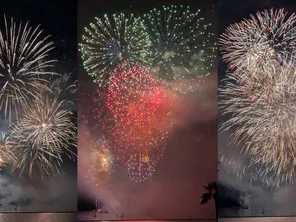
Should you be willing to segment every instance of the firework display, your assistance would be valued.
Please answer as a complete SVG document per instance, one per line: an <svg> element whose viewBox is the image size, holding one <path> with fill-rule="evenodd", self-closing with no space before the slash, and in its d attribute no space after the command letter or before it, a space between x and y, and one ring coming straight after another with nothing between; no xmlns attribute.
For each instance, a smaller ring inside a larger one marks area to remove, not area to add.
<svg viewBox="0 0 296 222"><path fill-rule="evenodd" d="M3 167L9 162L13 160L14 160L14 155L12 151L13 147L13 143L7 135L6 133L2 132L1 131L0 144L0 171L2 166Z"/></svg>
<svg viewBox="0 0 296 222"><path fill-rule="evenodd" d="M296 79L295 52L293 45L296 40L296 36L293 36L293 32L283 33L288 26L291 30L295 30L295 25L283 23L286 15L282 10L276 11L271 10L268 15L267 10L262 15L259 20L261 22L257 29L251 29L245 30L245 33L256 31L257 34L248 36L250 42L256 41L264 43L259 47L248 46L231 48L225 55L225 60L230 63L234 64L236 70L228 72L224 86L221 90L221 106L222 114L231 114L231 117L223 125L223 130L234 130L233 137L235 143L243 145L245 155L251 160L248 168L257 166L257 177L262 177L264 181L273 180L273 184L277 184L286 183L290 184L295 182L296 174L296 165L295 158L296 152L294 139L296 135L294 124L296 120L295 111L296 110L295 101L296 90L295 85ZM224 49L229 45L236 45L240 40L242 45L248 42L240 38L242 32L233 31L231 35L237 42L230 44L230 42L224 45ZM291 22L294 21L294 15L287 20ZM273 45L267 41L267 37L271 38ZM272 37L270 33L266 34L267 30L272 30ZM254 16L252 21L244 21L254 24ZM253 54L244 53L252 51ZM266 27L267 24L272 27ZM244 27L239 25L235 27ZM259 32L262 37L260 39ZM284 45L287 47L279 47Z"/></svg>
<svg viewBox="0 0 296 222"><path fill-rule="evenodd" d="M245 152L231 152L231 154L225 150L229 147L224 147L219 153L219 160L221 164L221 168L223 168L228 174L233 175L239 180L248 182L257 181L261 181L265 186L272 187L279 187L282 185L286 175L280 179L277 178L279 177L275 174L276 172L266 168L266 165L256 162L251 158L246 158Z"/></svg>
<svg viewBox="0 0 296 222"><path fill-rule="evenodd" d="M221 35L219 42L221 46L220 48L223 55L223 59L227 62L230 68L238 68L240 69L249 67L250 62L268 57L269 51L273 49L276 59L280 62L284 61L284 57L291 56L296 47L296 16L294 13L290 15L282 9L278 10L270 9L250 16L251 18L235 24L231 25L226 29L225 33Z"/></svg>
<svg viewBox="0 0 296 222"><path fill-rule="evenodd" d="M22 112L22 118L17 123L12 126L11 138L15 144L16 161L13 165L13 171L19 169L21 174L27 169L27 165L29 165L29 171L28 176L33 177L33 167L37 167L41 176L50 174L50 171L54 172L58 172L58 166L62 161L62 154L67 154L71 157L73 154L70 148L71 145L75 145L76 137L76 127L72 121L70 111L63 108L65 101L59 101L58 95L42 94L35 98Z"/></svg>
<svg viewBox="0 0 296 222"><path fill-rule="evenodd" d="M74 141L76 136L76 129L70 116L70 111L62 108L66 102L64 101L58 101L59 98L57 94L51 98L50 95L41 95L35 98L27 108L23 110L22 119L16 124L20 129L24 130L24 134L28 134L27 140L35 146L42 146L55 147L60 148L67 147L70 141Z"/></svg>
<svg viewBox="0 0 296 222"><path fill-rule="evenodd" d="M30 133L24 134L25 130L17 125L13 127L13 131L11 134L11 138L16 145L14 146L15 160L12 166L12 172L18 173L20 177L22 175L26 175L32 177L36 175L43 177L47 175L53 174L57 174L59 171L59 167L62 161L62 150L56 147L50 147L50 149L46 146L36 146L36 144L32 144L30 140L26 140Z"/></svg>
<svg viewBox="0 0 296 222"><path fill-rule="evenodd" d="M150 178L151 178L155 171L156 163L157 165L158 160L154 160L153 157L148 155L148 152L142 152L144 153L140 153L131 155L129 159L126 164L127 164L127 168L129 176L132 180L138 182L142 182Z"/></svg>
<svg viewBox="0 0 296 222"><path fill-rule="evenodd" d="M88 152L83 155L87 155L87 158L86 156L82 156L83 160L87 160L84 165L84 168L86 168L85 178L87 179L89 183L95 184L97 186L108 181L109 177L109 176L113 171L115 163L115 159L114 158L111 150L108 145L107 140L103 138L100 138L94 141L89 141L89 143L94 145L90 148L87 148Z"/></svg>
<svg viewBox="0 0 296 222"><path fill-rule="evenodd" d="M53 42L48 41L48 37L42 37L42 31L37 28L31 28L27 22L23 26L21 22L18 26L11 17L10 24L4 16L5 27L4 30L0 30L0 81L1 85L0 96L0 109L5 115L5 117L9 119L18 117L18 108L21 108L27 105L27 101L35 96L40 88L47 88L46 83L45 76L57 74L48 69L53 66L53 60L48 59L48 53L53 49Z"/></svg>
<svg viewBox="0 0 296 222"><path fill-rule="evenodd" d="M192 13L189 6L164 6L160 9L154 9L150 11L150 13L144 15L145 19L151 38L152 43L150 56L151 55L153 59L153 67L159 71L157 74L157 78L169 82L177 80L192 79L202 76L209 75L214 66L216 54L216 46L213 40L214 35L210 30L211 24L204 24L204 18L200 17L200 9L196 12Z"/></svg>
<svg viewBox="0 0 296 222"><path fill-rule="evenodd" d="M103 19L97 18L95 23L91 23L89 28L85 28L85 33L83 36L83 42L80 46L84 66L88 73L101 85L107 81L109 77L109 72L119 64L123 60L142 62L149 64L148 52L148 48L150 45L150 40L145 28L144 23L141 19L136 17L132 14L128 15L122 14L115 14L111 16L105 15Z"/></svg>
<svg viewBox="0 0 296 222"><path fill-rule="evenodd" d="M43 38L43 31L38 28L34 28L30 27L28 22L18 24L11 18L10 22L4 16L5 29L0 29L0 81L1 85L0 96L0 108L8 127L2 135L0 143L0 165L10 168L12 172L17 172L19 176L24 175L31 177L37 175L43 177L59 173L59 169L65 155L71 158L74 156L72 149L76 141L76 127L72 118L71 108L66 107L69 101L62 100L60 96L74 86L57 80L62 79L61 75L54 71L55 60L50 59L49 54L54 47L53 42L49 41L49 36Z"/></svg>
<svg viewBox="0 0 296 222"><path fill-rule="evenodd" d="M157 81L150 76L146 68L135 64L124 62L117 67L110 79L110 84L107 91L107 96L106 103L109 113L107 121L103 123L103 127L112 137L112 139L116 144L114 148L120 159L125 163L130 157L130 155L147 152L160 157L163 154L169 130L172 125L172 114L170 99L171 95L162 88ZM102 117L102 122L106 119Z"/></svg>
<svg viewBox="0 0 296 222"><path fill-rule="evenodd" d="M134 181L141 182L150 178L154 173L157 163L164 154L168 139L174 125L176 99L185 94L199 91L203 94L200 83L206 81L206 78L214 68L214 61L217 49L211 29L211 24L206 24L205 19L200 16L200 10L193 13L191 7L179 6L164 6L159 9L153 9L142 17L124 14L105 15L103 19L96 18L96 22L85 28L80 49L84 67L88 74L94 78L94 82L98 84L97 94L94 99L96 106L94 114L105 137L110 143L116 159L120 161L127 169L129 177ZM101 149L97 148L99 154Z"/></svg>

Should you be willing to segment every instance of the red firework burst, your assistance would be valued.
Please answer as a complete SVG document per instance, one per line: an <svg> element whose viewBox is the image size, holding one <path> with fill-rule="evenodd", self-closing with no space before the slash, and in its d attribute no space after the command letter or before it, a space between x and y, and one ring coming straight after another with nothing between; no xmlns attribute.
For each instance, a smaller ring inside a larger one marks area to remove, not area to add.
<svg viewBox="0 0 296 222"><path fill-rule="evenodd" d="M173 113L171 107L173 95L160 86L159 82L152 77L146 68L134 63L122 63L114 70L110 78L108 89L106 89L106 105L108 109L107 115L99 119L105 131L111 136L112 140L115 144L115 150L119 158L126 164L130 157L136 155L143 155L147 153L158 159L163 155L168 137L169 130L173 123L172 118Z"/></svg>

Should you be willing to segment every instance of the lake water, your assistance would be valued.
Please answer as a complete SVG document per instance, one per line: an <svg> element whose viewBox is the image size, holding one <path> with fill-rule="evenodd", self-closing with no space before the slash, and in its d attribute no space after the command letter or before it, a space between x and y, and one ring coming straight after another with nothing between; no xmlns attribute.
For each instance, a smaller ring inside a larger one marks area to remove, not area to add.
<svg viewBox="0 0 296 222"><path fill-rule="evenodd" d="M0 214L0 222L73 222L77 221L77 215L76 213L8 213ZM217 222L296 222L296 217L251 217L249 218L220 218ZM203 220L205 219L198 220L192 219L190 220L130 220L129 222L138 222L136 221L143 222L215 222L215 220ZM107 222L108 220L103 219L102 217L98 217L98 214L95 218L93 213L88 216L86 213L82 214L80 213L78 220L82 222L85 221L103 221ZM123 222L128 222L127 219Z"/></svg>
<svg viewBox="0 0 296 222"><path fill-rule="evenodd" d="M248 218L221 218L220 217L219 222L296 222L296 217L252 217Z"/></svg>
<svg viewBox="0 0 296 222"><path fill-rule="evenodd" d="M101 212L90 211L87 211L83 212L78 212L78 221L82 222L83 221L104 221L106 222L111 221L124 222L122 221L129 222L135 222L139 221L144 222L168 222L166 221L175 222L194 222L192 221L199 222L216 222L216 220L206 220L204 219L196 220L190 219L192 220L187 219L179 220L150 220L143 218L137 218L138 220L132 219L136 217L135 216L129 215L125 215L124 218L120 218L122 217L118 214L118 215L99 213Z"/></svg>
<svg viewBox="0 0 296 222"><path fill-rule="evenodd" d="M75 213L0 213L0 222L76 222L77 220L77 214Z"/></svg>
<svg viewBox="0 0 296 222"><path fill-rule="evenodd" d="M178 220L146 220L142 219L136 220L132 220L128 218L125 217L125 220L120 221L121 217L115 218L111 215L98 213L96 214L93 212L79 212L78 215L78 221L82 222L91 221L102 221L106 222L114 220L119 220L116 222L169 222L216 222L216 220L211 220L199 219L201 220L194 219L188 220L190 219ZM249 217L247 218L219 218L218 222L296 222L296 217Z"/></svg>

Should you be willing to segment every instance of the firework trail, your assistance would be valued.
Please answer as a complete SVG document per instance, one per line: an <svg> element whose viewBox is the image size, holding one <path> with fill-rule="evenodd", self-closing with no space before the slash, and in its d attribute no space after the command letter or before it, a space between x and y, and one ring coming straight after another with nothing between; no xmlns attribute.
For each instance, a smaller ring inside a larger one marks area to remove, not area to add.
<svg viewBox="0 0 296 222"><path fill-rule="evenodd" d="M51 81L50 87L51 91L59 94L61 91L63 94L67 94L68 97L69 95L70 94L75 94L77 90L77 80L72 83L71 78L71 74L68 74L66 73L62 75L58 78L55 78L55 79Z"/></svg>
<svg viewBox="0 0 296 222"><path fill-rule="evenodd" d="M200 76L209 75L214 66L214 62L216 57L216 46L213 40L214 34L209 31L211 24L203 24L205 19L199 16L200 10L194 13L190 12L190 7L179 6L163 6L163 9L152 9L149 14L145 14L144 16L148 31L151 37L152 45L150 49L153 63L153 67L159 71L156 76L160 79L169 82L179 80L194 79Z"/></svg>
<svg viewBox="0 0 296 222"><path fill-rule="evenodd" d="M12 151L13 149L14 144L13 143L7 135L6 133L2 132L1 131L0 144L0 171L2 166L3 167L7 165L6 164L14 160L14 155Z"/></svg>
<svg viewBox="0 0 296 222"><path fill-rule="evenodd" d="M49 71L55 61L51 60L48 60L48 54L53 48L53 42L48 41L49 37L42 37L42 32L38 27L34 29L29 26L28 21L24 26L21 22L18 26L11 17L10 24L4 16L5 27L4 30L0 30L0 81L1 85L0 94L0 109L10 121L14 115L18 118L18 109L26 106L28 99L34 98L40 89L46 89L47 82L44 77L54 75L57 73Z"/></svg>
<svg viewBox="0 0 296 222"><path fill-rule="evenodd" d="M140 18L136 18L133 14L127 15L121 13L110 16L105 15L103 19L97 18L95 23L91 23L89 28L85 28L85 33L82 38L83 38L82 44L80 44L80 49L82 53L83 64L88 73L101 85L107 80L108 82L109 74L118 64L124 60L139 62L150 63L148 56L148 48L150 45L150 41L148 33L146 31L144 23Z"/></svg>
<svg viewBox="0 0 296 222"><path fill-rule="evenodd" d="M219 156L220 166L222 170L222 174L226 173L230 175L234 175L238 180L243 181L248 183L252 182L254 183L258 181L262 183L266 186L270 188L280 187L283 183L275 174L275 172L270 170L271 169L266 168L266 165L254 162L250 156L244 152L244 147L234 147L229 144L228 147L226 144L219 152Z"/></svg>
<svg viewBox="0 0 296 222"><path fill-rule="evenodd" d="M32 177L35 169L42 177L51 173L59 173L59 167L62 161L62 156L65 155L72 158L74 154L70 148L76 144L76 127L71 117L71 111L64 109L65 101L59 101L58 95L42 94L38 97L35 97L31 104L24 109L22 113L22 118L17 123L12 125L11 139L16 145L14 149L16 160L13 165L13 171L20 170L20 175L24 173L25 170L28 170L28 175Z"/></svg>
<svg viewBox="0 0 296 222"><path fill-rule="evenodd" d="M251 18L229 26L221 36L219 42L221 51L223 55L223 58L228 64L231 69L249 69L249 64L257 60L261 60L268 57L270 51L274 51L276 58L279 62L283 62L287 55L293 56L292 55L296 48L296 17L295 13L290 15L282 9L278 10L271 9L259 12L255 15L250 15Z"/></svg>
<svg viewBox="0 0 296 222"><path fill-rule="evenodd" d="M67 74L60 75L59 78L54 78L54 79L50 81L50 83L49 87L53 95L58 95L59 99L64 101L63 107L68 110L77 111L76 99L77 85L78 81L77 80L73 82L71 79L71 75L66 73Z"/></svg>
<svg viewBox="0 0 296 222"><path fill-rule="evenodd" d="M233 73L229 73L225 81L225 86L221 91L221 110L224 115L231 114L231 118L226 121L223 126L223 130L230 130L234 127L233 139L238 144L243 144L245 153L250 157L252 163L267 169L262 171L265 176L273 175L280 183L293 183L295 179L296 154L294 137L296 136L295 125L296 118L295 113L296 109L295 102L296 89L295 64L289 55L285 60L285 65L278 62L274 53L269 58L265 58L263 62L254 65L247 70L242 71L237 70Z"/></svg>

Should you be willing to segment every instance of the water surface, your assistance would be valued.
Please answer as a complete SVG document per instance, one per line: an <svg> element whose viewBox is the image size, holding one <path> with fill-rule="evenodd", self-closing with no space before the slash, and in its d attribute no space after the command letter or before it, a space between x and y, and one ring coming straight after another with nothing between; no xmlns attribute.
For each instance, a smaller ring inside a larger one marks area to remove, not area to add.
<svg viewBox="0 0 296 222"><path fill-rule="evenodd" d="M191 219L173 220L175 219L169 220L151 220L143 219L139 218L138 220L131 219L131 216L126 215L125 214L124 219L119 216L121 215L114 216L116 215L108 214L104 214L97 212L96 214L93 210L93 212L79 212L78 215L78 221L82 222L85 221L102 221L107 222L111 221L124 222L216 222L216 220L206 219ZM296 217L247 217L243 218L241 217L239 218L219 218L218 222L296 222Z"/></svg>
<svg viewBox="0 0 296 222"><path fill-rule="evenodd" d="M0 222L76 222L77 220L77 214L75 213L0 213Z"/></svg>
<svg viewBox="0 0 296 222"><path fill-rule="evenodd" d="M296 222L296 217L251 217L247 218L221 218L220 217L219 222Z"/></svg>
<svg viewBox="0 0 296 222"><path fill-rule="evenodd" d="M99 213L101 212L90 211L87 211L83 212L79 212L78 215L78 221L82 222L85 221L102 221L107 222L111 221L122 222L216 222L216 220L210 219L188 219L190 218L185 219L181 219L177 220L173 219L169 220L147 219L144 218L132 219L136 217L131 215L125 215L123 219L118 213L118 215Z"/></svg>

